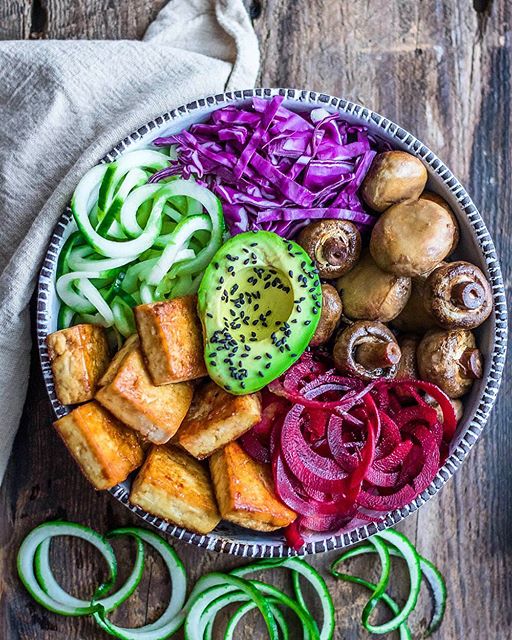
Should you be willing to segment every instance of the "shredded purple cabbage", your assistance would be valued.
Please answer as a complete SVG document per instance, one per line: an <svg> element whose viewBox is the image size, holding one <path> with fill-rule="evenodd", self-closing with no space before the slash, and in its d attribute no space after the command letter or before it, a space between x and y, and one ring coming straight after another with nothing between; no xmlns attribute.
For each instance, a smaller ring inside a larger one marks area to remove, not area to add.
<svg viewBox="0 0 512 640"><path fill-rule="evenodd" d="M358 191L376 153L376 145L369 135L366 127L352 124L320 108L307 113L295 113L284 107L282 95L268 100L254 97L249 107L227 106L212 113L207 122L192 125L188 131L154 140L156 146L176 145L178 157L166 168L152 175L151 183L174 175L193 176L214 191L222 202L227 225L232 235L249 230L262 229L290 238L312 220L330 218L352 220L360 229L371 228L376 218L364 210Z"/></svg>

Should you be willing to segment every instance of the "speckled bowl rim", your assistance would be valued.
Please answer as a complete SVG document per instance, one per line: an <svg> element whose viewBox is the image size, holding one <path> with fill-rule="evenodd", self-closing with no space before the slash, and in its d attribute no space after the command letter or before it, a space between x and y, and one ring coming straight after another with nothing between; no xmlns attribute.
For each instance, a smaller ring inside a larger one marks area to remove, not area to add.
<svg viewBox="0 0 512 640"><path fill-rule="evenodd" d="M341 98L311 91L281 88L269 89L259 88L222 93L197 100L172 110L152 120L125 138L101 160L107 162L112 161L131 145L145 138L152 139L155 130L172 121L178 121L206 107L219 107L236 101L249 99L255 96L267 98L277 94L296 102L333 109L378 127L401 146L406 148L428 165L437 182L442 181L457 200L460 214L465 218L485 261L492 287L494 302L495 335L489 359L489 373L472 418L461 434L457 445L437 474L430 486L408 505L388 513L383 521L358 527L343 533L308 542L300 551L300 555L313 554L349 546L399 522L414 512L440 490L459 468L480 436L496 399L505 362L507 331L507 311L502 276L494 245L480 214L463 186L441 160L427 147L412 134L383 116L365 107ZM128 490L122 485L118 485L109 491L118 500L149 524L184 542L210 550L246 557L280 557L298 554L281 539L263 538L259 541L233 539L228 532L213 532L207 535L200 535L166 522L130 504ZM44 380L52 406L58 418L69 411L56 398L47 350L46 341L49 319L47 302L57 258L65 228L72 215L68 208L61 216L53 232L40 274L37 299L37 338ZM243 537L244 529L236 528L236 537ZM257 532L246 532L256 537Z"/></svg>

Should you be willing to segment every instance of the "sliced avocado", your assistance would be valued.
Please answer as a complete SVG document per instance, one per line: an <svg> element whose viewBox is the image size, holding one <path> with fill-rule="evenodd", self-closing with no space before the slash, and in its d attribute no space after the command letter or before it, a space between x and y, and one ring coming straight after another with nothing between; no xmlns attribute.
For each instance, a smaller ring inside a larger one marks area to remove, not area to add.
<svg viewBox="0 0 512 640"><path fill-rule="evenodd" d="M321 284L317 271L308 255L298 244L265 230L239 234L229 239L217 252L206 270L198 292L198 309L203 326L205 346L205 359L209 375L217 384L232 394L245 394L259 390L279 376L297 360L309 344L319 321L322 304Z"/></svg>

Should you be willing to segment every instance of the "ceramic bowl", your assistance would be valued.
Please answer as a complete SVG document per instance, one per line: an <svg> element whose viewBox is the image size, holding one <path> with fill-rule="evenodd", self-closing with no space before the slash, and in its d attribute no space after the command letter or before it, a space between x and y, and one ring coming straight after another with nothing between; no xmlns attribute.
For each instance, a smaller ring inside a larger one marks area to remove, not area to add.
<svg viewBox="0 0 512 640"><path fill-rule="evenodd" d="M410 504L387 514L383 521L332 534L319 534L307 541L300 553L311 554L348 546L370 536L378 530L394 525L415 511L439 491L460 467L484 429L497 394L504 365L507 333L507 315L502 277L493 242L479 213L464 187L438 157L419 140L403 128L369 109L341 98L304 90L286 89L256 89L231 92L203 98L163 114L129 135L101 160L111 162L125 151L147 145L156 137L178 132L206 119L212 111L229 104L248 104L253 96L268 98L278 93L285 96L284 106L302 111L320 107L340 114L348 121L367 126L371 133L390 143L393 148L402 149L420 158L428 170L428 188L442 196L451 206L458 219L461 231L458 255L480 266L490 280L494 298L494 309L490 318L478 331L478 342L485 359L484 377L474 384L470 394L465 399L465 410L447 459L428 488ZM276 557L296 554L286 544L281 532L262 534L223 522L209 535L200 535L166 522L129 504L130 479L109 490L112 496L151 525L185 542L211 550L249 557ZM61 216L51 237L39 280L37 312L37 335L44 380L55 413L59 418L69 411L56 398L46 344L46 336L56 330L58 303L54 285L57 260L59 251L70 232L71 211L67 209Z"/></svg>

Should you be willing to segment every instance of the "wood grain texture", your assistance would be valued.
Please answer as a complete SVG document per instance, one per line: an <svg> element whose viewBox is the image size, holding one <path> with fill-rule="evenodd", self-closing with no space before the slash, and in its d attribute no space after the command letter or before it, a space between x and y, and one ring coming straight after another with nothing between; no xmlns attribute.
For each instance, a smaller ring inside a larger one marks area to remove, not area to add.
<svg viewBox="0 0 512 640"><path fill-rule="evenodd" d="M353 0L247 0L262 47L261 85L304 87L342 96L363 103L402 124L432 148L467 186L495 238L508 292L511 280L510 240L511 234L510 138L511 116L510 102L512 47L510 33L512 6L509 0ZM512 464L512 430L509 419L512 389L507 378L483 438L457 476L440 494L400 526L429 558L438 564L446 575L450 598L445 622L437 637L447 640L503 640L512 637ZM138 521L108 495L95 493L82 478L50 426L52 418L34 354L29 395L10 467L1 492L0 549L1 602L0 637L12 640L105 638L88 620L62 619L47 613L28 599L15 574L15 553L23 536L34 526L47 518L62 517L96 526L100 531ZM0 38L56 37L139 38L164 0L126 0L122 3L105 0L16 0L0 3ZM139 591L117 616L127 624L140 624L156 615L168 585L159 563L151 563ZM358 624L364 594L357 588L328 581L337 607L337 638L351 640L367 637ZM100 578L96 556L90 557L86 547L73 547L71 557L60 544L55 551L55 565L61 567L64 583L75 588ZM238 565L240 561L176 543L193 580L206 571ZM239 637L257 640L266 637L256 618L252 618ZM426 597L416 619L416 635L424 625L429 603ZM324 570L336 554L315 557L314 565ZM359 560L356 569L371 576L371 562ZM278 571L271 577L284 586L285 578ZM120 550L130 558L128 544Z"/></svg>

